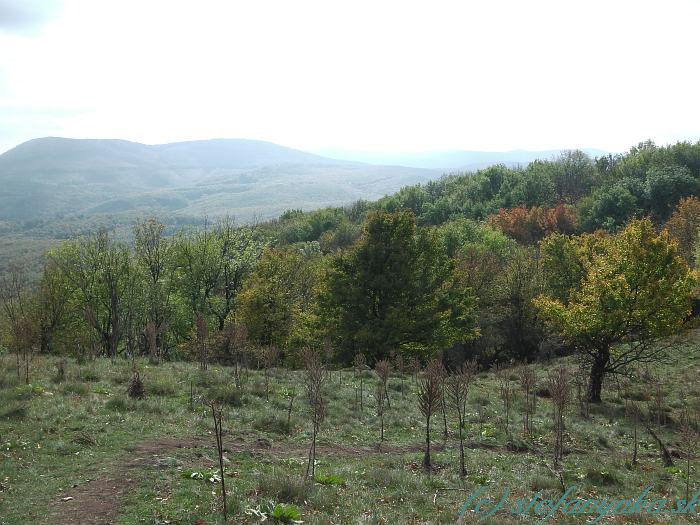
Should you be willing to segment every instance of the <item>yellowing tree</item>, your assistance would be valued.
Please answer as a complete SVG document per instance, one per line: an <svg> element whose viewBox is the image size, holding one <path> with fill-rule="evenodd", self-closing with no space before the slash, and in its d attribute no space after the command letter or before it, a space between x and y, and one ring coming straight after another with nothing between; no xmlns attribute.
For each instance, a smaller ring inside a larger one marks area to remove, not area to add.
<svg viewBox="0 0 700 525"><path fill-rule="evenodd" d="M657 234L650 220L645 219L632 222L618 235L597 239L597 249L580 258L581 280L569 293L566 301L546 295L536 298L535 304L544 319L570 344L583 354L590 366L589 400L600 403L603 381L606 374L620 373L633 363L658 361L668 355L669 344L662 344L660 340L679 331L690 311L691 296L696 282L696 275L678 254L676 244L670 241L666 232Z"/></svg>

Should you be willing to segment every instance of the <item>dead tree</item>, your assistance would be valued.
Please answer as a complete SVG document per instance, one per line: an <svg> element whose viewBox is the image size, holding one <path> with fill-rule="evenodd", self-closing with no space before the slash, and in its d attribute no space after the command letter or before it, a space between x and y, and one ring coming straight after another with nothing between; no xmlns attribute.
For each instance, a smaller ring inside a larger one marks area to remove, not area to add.
<svg viewBox="0 0 700 525"><path fill-rule="evenodd" d="M633 442L631 462L632 466L636 466L638 462L638 427L641 413L639 405L635 401L626 402L626 414L628 419L632 425L633 431Z"/></svg>
<svg viewBox="0 0 700 525"><path fill-rule="evenodd" d="M581 417L587 420L590 416L590 401L588 393L590 389L589 380L589 374L584 364L576 368L573 379L574 386L576 390L576 397L578 404Z"/></svg>
<svg viewBox="0 0 700 525"><path fill-rule="evenodd" d="M548 387L552 400L555 437L554 450L554 461L555 469L563 457L564 416L566 408L569 402L570 394L570 381L569 372L564 366L559 366L549 373L547 380Z"/></svg>
<svg viewBox="0 0 700 525"><path fill-rule="evenodd" d="M380 420L380 447L384 440L384 422L385 402L384 389L383 385L380 381L377 385L376 396L376 405L377 415Z"/></svg>
<svg viewBox="0 0 700 525"><path fill-rule="evenodd" d="M536 409L536 385L537 379L536 374L533 368L526 365L523 365L520 369L520 384L524 399L523 432L524 435L529 435L533 432L532 418Z"/></svg>
<svg viewBox="0 0 700 525"><path fill-rule="evenodd" d="M505 433L510 437L510 412L512 404L513 392L514 389L512 381L510 377L510 371L503 365L494 365L494 372L499 385L499 394L501 398L503 406L503 415L502 419Z"/></svg>
<svg viewBox="0 0 700 525"><path fill-rule="evenodd" d="M360 381L359 386L359 403L360 411L363 412L363 374L366 367L366 359L362 353L358 352L355 356L353 362L356 376L360 375L359 376ZM357 398L358 392L356 389L356 400Z"/></svg>
<svg viewBox="0 0 700 525"><path fill-rule="evenodd" d="M379 379L382 391L382 395L386 400L388 408L391 408L387 385L391 370L391 365L389 361L385 360L379 360L375 365L375 371Z"/></svg>
<svg viewBox="0 0 700 525"><path fill-rule="evenodd" d="M394 367L400 379L400 392L403 399L404 396L404 385L405 365L405 361L402 354L398 351L393 358Z"/></svg>
<svg viewBox="0 0 700 525"><path fill-rule="evenodd" d="M309 404L311 409L312 429L312 437L305 479L315 479L316 443L320 425L325 418L326 412L326 401L323 394L323 387L327 378L327 374L321 358L317 352L309 348L305 348L302 353L306 375L306 386Z"/></svg>
<svg viewBox="0 0 700 525"><path fill-rule="evenodd" d="M224 342L226 349L226 353L230 355L233 364L233 368L232 372L236 389L241 391L242 385L242 373L243 359L247 343L248 334L245 325L238 323L230 323L225 325L224 334Z"/></svg>
<svg viewBox="0 0 700 525"><path fill-rule="evenodd" d="M477 369L476 361L470 361L463 364L455 373L448 377L446 385L447 395L450 404L457 414L459 427L460 455L460 477L464 478L466 474L464 446L464 429L465 425L467 396L469 387L473 379Z"/></svg>
<svg viewBox="0 0 700 525"><path fill-rule="evenodd" d="M418 398L420 410L425 419L426 425L426 445L423 463L424 468L430 472L431 467L430 434L430 425L431 419L436 410L440 408L442 397L442 381L443 375L441 370L442 366L438 360L432 359L429 363L423 375L418 381Z"/></svg>
<svg viewBox="0 0 700 525"><path fill-rule="evenodd" d="M217 450L220 469L220 477L222 492L224 522L227 522L227 500L225 482L225 477L223 455L222 430L222 411L215 403L211 403L212 416L214 421L214 426L217 444Z"/></svg>

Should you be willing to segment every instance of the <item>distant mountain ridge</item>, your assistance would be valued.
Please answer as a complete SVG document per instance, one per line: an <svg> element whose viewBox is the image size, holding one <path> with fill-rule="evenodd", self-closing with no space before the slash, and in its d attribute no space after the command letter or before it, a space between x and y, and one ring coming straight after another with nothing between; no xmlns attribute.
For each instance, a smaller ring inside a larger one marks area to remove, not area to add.
<svg viewBox="0 0 700 525"><path fill-rule="evenodd" d="M494 164L519 165L525 165L535 160L547 160L559 154L563 150L543 150L539 151L517 150L498 152L458 150L432 151L417 153L368 152L338 149L321 149L314 152L330 158L336 158L380 165L396 165L427 169L454 170L474 170L484 168ZM599 149L587 148L582 150L593 157L604 155L609 152Z"/></svg>
<svg viewBox="0 0 700 525"><path fill-rule="evenodd" d="M0 220L19 220L100 215L113 215L118 217L166 214L193 217L231 215L243 220L272 218L290 208L307 210L332 205L342 205L361 199L373 200L397 191L403 186L427 182L448 171L480 168L496 163L525 164L537 158L549 158L559 152L554 150L539 152L516 151L500 153L452 151L411 154L366 154L346 152L346 158L338 158L294 149L268 142L246 139L217 139L150 145L115 139L77 139L47 137L27 141L0 155ZM333 150L328 155L343 156L342 150Z"/></svg>
<svg viewBox="0 0 700 525"><path fill-rule="evenodd" d="M0 155L0 219L11 220L97 214L171 214L209 216L230 214L245 220L255 217L269 219L290 208L314 208L348 203L358 199L376 199L403 186L427 181L440 175L440 171L400 167L373 166L350 161L332 159L268 142L244 139L220 139L150 145L114 139L73 139L50 137L28 141Z"/></svg>

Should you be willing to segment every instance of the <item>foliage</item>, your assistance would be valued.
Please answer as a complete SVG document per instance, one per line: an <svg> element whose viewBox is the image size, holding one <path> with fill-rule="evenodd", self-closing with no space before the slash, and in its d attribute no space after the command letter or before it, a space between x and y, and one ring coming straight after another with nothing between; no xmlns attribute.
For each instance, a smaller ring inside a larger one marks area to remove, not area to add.
<svg viewBox="0 0 700 525"><path fill-rule="evenodd" d="M663 349L654 344L661 338L677 332L682 326L690 310L690 297L697 278L677 253L675 245L670 242L666 233L657 234L651 222L646 219L632 222L619 235L600 238L597 252L581 254L580 261L583 273L580 285L570 291L567 303L545 294L534 301L540 312L560 334L591 361L591 401L599 401L603 376L607 373L616 373L637 362L654 362L663 355Z"/></svg>

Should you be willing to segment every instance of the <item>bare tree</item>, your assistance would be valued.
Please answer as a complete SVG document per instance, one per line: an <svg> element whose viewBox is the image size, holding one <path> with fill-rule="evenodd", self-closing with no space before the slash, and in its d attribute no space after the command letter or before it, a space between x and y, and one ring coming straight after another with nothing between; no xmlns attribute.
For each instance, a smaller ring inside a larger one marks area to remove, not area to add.
<svg viewBox="0 0 700 525"><path fill-rule="evenodd" d="M391 370L391 365L389 361L385 360L379 360L375 365L375 371L379 378L380 384L382 391L382 396L386 398L387 406L391 408L387 385Z"/></svg>
<svg viewBox="0 0 700 525"><path fill-rule="evenodd" d="M225 325L223 332L223 351L226 356L230 357L233 365L233 370L232 372L236 389L240 390L242 387L242 371L243 359L247 344L248 333L245 325L241 323L230 322Z"/></svg>
<svg viewBox="0 0 700 525"><path fill-rule="evenodd" d="M404 396L404 377L406 369L405 361L403 356L401 352L395 352L392 359L394 368L399 376L400 380L400 392L403 399Z"/></svg>
<svg viewBox="0 0 700 525"><path fill-rule="evenodd" d="M563 456L564 416L570 397L570 375L568 369L563 366L558 366L549 373L547 380L548 387L552 400L555 436L554 453L554 463L556 468Z"/></svg>
<svg viewBox="0 0 700 525"><path fill-rule="evenodd" d="M423 465L426 470L430 471L431 467L430 434L430 425L431 419L436 410L440 407L442 399L442 366L439 360L434 359L429 362L423 376L418 379L418 398L420 410L426 421L426 447L424 456Z"/></svg>
<svg viewBox="0 0 700 525"><path fill-rule="evenodd" d="M460 449L460 475L463 479L466 474L464 447L464 429L465 425L467 396L469 388L477 369L476 361L472 360L462 364L462 365L455 373L448 377L446 387L449 402L451 406L456 412L458 416Z"/></svg>
<svg viewBox="0 0 700 525"><path fill-rule="evenodd" d="M626 405L626 414L628 419L632 425L633 431L633 444L631 464L636 467L638 460L638 429L641 412L639 405L633 401L629 401Z"/></svg>
<svg viewBox="0 0 700 525"><path fill-rule="evenodd" d="M363 412L363 374L366 367L366 360L364 356L360 351L354 356L354 360L353 362L356 376L360 375L359 376L360 381L359 386L359 403L360 411ZM356 389L356 401L357 399L358 392Z"/></svg>
<svg viewBox="0 0 700 525"><path fill-rule="evenodd" d="M309 452L309 457L305 477L305 479L311 478L315 478L316 448L316 443L320 425L325 418L326 412L326 401L323 394L323 388L327 378L327 373L319 353L310 348L305 348L302 353L306 374L306 386L309 404L311 409L312 429L312 440Z"/></svg>
<svg viewBox="0 0 700 525"><path fill-rule="evenodd" d="M537 377L533 368L526 365L523 365L520 369L520 384L524 399L523 433L527 435L531 434L533 429L532 418L536 409L536 387Z"/></svg>
<svg viewBox="0 0 700 525"><path fill-rule="evenodd" d="M385 403L384 388L382 382L377 383L376 396L376 405L377 415L380 419L380 447L384 440L384 423Z"/></svg>
<svg viewBox="0 0 700 525"><path fill-rule="evenodd" d="M220 477L222 492L224 522L227 522L227 501L225 481L225 476L223 456L222 425L222 409L212 402L211 407L217 445L217 451L220 469Z"/></svg>
<svg viewBox="0 0 700 525"><path fill-rule="evenodd" d="M576 397L578 404L581 417L588 419L590 415L590 399L588 394L590 390L589 379L589 374L585 364L581 363L576 369L574 373L573 380L574 386L576 390Z"/></svg>
<svg viewBox="0 0 700 525"><path fill-rule="evenodd" d="M681 416L680 427L681 440L683 444L682 449L686 459L686 472L685 499L687 503L690 497L691 471L691 457L697 452L699 443L698 426L698 421L693 421L690 410L686 404L683 409Z"/></svg>
<svg viewBox="0 0 700 525"><path fill-rule="evenodd" d="M512 404L514 389L513 383L510 377L510 372L505 365L498 364L494 366L494 372L499 385L499 394L501 398L503 406L503 416L502 418L504 430L509 437L510 435L510 412Z"/></svg>

